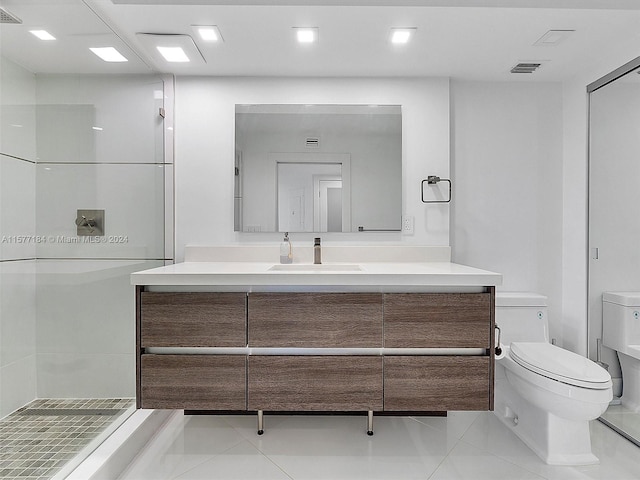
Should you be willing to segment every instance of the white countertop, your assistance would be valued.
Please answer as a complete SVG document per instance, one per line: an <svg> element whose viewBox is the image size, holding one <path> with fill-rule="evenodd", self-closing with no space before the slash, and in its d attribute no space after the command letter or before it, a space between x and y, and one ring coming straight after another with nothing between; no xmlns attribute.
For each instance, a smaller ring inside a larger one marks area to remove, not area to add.
<svg viewBox="0 0 640 480"><path fill-rule="evenodd" d="M252 291L279 290L327 290L350 291L415 291L426 290L430 287L481 287L502 285L502 274L448 262L365 263L351 264L324 264L320 267L308 265L309 269L301 264L292 264L292 271L282 270L270 270L276 264L269 262L185 262L133 273L130 280L133 285L158 286L200 286L219 287L225 290ZM332 265L336 265L336 270L332 270ZM321 268L326 270L315 270Z"/></svg>

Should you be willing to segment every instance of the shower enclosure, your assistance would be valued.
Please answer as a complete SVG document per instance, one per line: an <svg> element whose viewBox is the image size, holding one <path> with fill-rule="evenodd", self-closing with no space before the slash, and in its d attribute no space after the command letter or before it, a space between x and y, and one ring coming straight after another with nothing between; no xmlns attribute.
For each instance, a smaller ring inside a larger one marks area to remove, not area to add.
<svg viewBox="0 0 640 480"><path fill-rule="evenodd" d="M640 277L638 270L640 263L640 203L638 199L638 182L640 178L640 164L637 153L640 147L640 56L632 61L588 86L590 106L589 113L589 264L589 356L607 365L614 382L614 396L619 397L624 390L625 384L616 351L599 342L603 337L603 292L640 292ZM640 446L640 413L628 409L616 399L601 417L602 421L635 443Z"/></svg>
<svg viewBox="0 0 640 480"><path fill-rule="evenodd" d="M25 451L24 443L11 443L15 432L27 424L45 432L37 444L50 445L51 452L37 451L38 457L18 464L0 461L0 477L7 467L12 475L25 475L29 468L34 476L62 477L92 448L132 410L135 393L135 339L134 290L128 281L131 272L163 265L173 260L172 176L172 129L173 79L154 75L38 75L3 57L0 64L0 445L4 453ZM72 424L75 418L85 428L70 436L63 452L56 451L51 437L66 438L58 426Z"/></svg>

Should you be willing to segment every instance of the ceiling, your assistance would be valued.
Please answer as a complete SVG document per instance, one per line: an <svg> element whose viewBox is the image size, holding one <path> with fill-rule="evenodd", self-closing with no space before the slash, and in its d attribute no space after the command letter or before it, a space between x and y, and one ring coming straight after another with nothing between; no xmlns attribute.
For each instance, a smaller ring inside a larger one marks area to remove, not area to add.
<svg viewBox="0 0 640 480"><path fill-rule="evenodd" d="M0 47L2 54L34 73L56 73L108 74L161 72L179 75L267 76L380 76L393 77L444 76L462 79L498 81L503 80L562 81L603 62L618 50L640 44L640 2L636 0L358 0L275 0L214 1L198 0L0 0L0 6L22 20L22 24L0 24ZM192 35L205 61L171 65L156 58L139 33ZM191 25L217 25L224 39L221 44L205 44L196 37ZM105 63L87 49L96 46L114 46L130 61L123 63ZM296 44L292 27L313 26L319 29L319 44L303 46ZM390 27L417 27L410 45L395 46L388 42ZM550 29L576 31L557 46L533 46ZM541 62L543 67L531 74L511 74L510 69L519 62ZM35 28L45 29L56 37L55 41L43 42L28 32Z"/></svg>

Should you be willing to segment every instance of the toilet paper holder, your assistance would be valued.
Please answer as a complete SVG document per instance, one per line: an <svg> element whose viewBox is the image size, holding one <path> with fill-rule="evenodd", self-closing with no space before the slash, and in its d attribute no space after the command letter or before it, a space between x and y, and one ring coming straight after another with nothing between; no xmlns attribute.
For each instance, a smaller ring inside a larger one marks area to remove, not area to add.
<svg viewBox="0 0 640 480"><path fill-rule="evenodd" d="M500 328L496 323L495 328L497 332L495 344L494 349L495 347L495 356L499 356L502 355L501 340L501 330Z"/></svg>

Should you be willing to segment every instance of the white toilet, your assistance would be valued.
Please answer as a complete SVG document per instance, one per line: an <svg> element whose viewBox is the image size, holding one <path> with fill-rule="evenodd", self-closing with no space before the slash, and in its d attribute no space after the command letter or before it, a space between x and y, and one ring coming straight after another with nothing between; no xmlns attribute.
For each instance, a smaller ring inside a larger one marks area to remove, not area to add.
<svg viewBox="0 0 640 480"><path fill-rule="evenodd" d="M640 292L604 292L603 297L603 333L602 344L617 351L622 371L622 391L621 404L629 410L640 412Z"/></svg>
<svg viewBox="0 0 640 480"><path fill-rule="evenodd" d="M607 408L612 398L612 381L608 372L589 359L549 343L546 297L528 293L497 293L496 298L496 323L501 329L502 356L496 360L495 384L495 414L546 463L556 465L580 465L599 463L591 448L589 421L599 417Z"/></svg>

